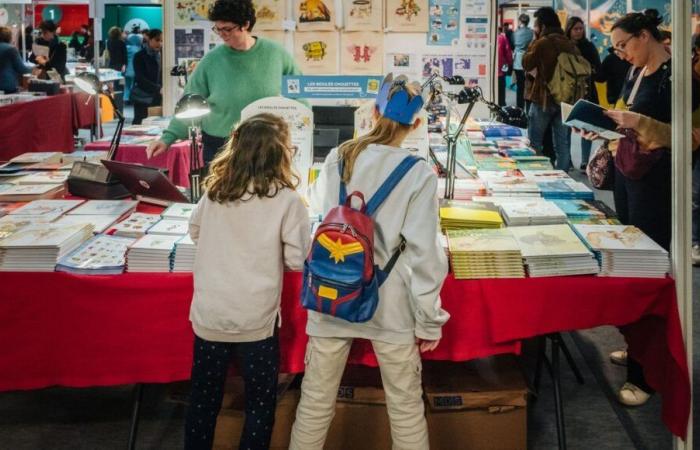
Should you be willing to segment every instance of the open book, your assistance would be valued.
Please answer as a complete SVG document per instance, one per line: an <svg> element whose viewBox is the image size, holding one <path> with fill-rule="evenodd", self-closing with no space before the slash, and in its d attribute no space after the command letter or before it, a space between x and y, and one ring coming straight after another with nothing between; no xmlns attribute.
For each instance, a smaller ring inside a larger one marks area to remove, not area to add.
<svg viewBox="0 0 700 450"><path fill-rule="evenodd" d="M586 100L580 99L573 106L562 102L561 106L562 122L567 126L596 133L601 137L608 140L620 139L625 136L616 131L617 125L613 120L604 114L605 108Z"/></svg>

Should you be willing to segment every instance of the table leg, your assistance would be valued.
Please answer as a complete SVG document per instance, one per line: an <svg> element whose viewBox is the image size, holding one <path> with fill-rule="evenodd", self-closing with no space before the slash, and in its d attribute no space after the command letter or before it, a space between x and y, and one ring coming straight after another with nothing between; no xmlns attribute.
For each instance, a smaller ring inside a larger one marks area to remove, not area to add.
<svg viewBox="0 0 700 450"><path fill-rule="evenodd" d="M573 372L578 383L582 385L584 384L584 380L581 373L576 364L569 350L562 337L561 333L557 333L553 335L553 339L557 339L559 341L561 350L563 352L568 364Z"/></svg>
<svg viewBox="0 0 700 450"><path fill-rule="evenodd" d="M134 450L136 442L139 421L140 419L140 411L141 403L143 395L143 384L139 383L134 386L133 405L130 429L128 444L128 450Z"/></svg>
<svg viewBox="0 0 700 450"><path fill-rule="evenodd" d="M546 359L546 336L539 336L537 346L538 347L537 354L537 358L534 378L533 383L535 392L539 394L540 383L541 379L542 367L543 363Z"/></svg>
<svg viewBox="0 0 700 450"><path fill-rule="evenodd" d="M554 391L555 406L556 414L557 430L559 449L564 450L566 449L566 437L563 404L561 393L560 378L560 341L557 339L552 339L552 359L551 368Z"/></svg>

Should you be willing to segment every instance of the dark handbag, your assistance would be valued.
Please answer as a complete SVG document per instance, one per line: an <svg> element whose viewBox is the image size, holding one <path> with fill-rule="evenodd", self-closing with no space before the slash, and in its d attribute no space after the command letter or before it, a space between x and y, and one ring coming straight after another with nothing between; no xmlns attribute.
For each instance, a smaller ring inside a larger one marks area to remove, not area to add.
<svg viewBox="0 0 700 450"><path fill-rule="evenodd" d="M135 103L148 105L152 105L154 101L155 97L154 95L147 92L138 86L134 86L130 93L130 99L132 103Z"/></svg>
<svg viewBox="0 0 700 450"><path fill-rule="evenodd" d="M601 190L612 190L614 186L614 158L606 143L598 148L590 160L586 168L586 172L589 180L594 188Z"/></svg>
<svg viewBox="0 0 700 450"><path fill-rule="evenodd" d="M620 171L626 177L632 180L638 180L645 176L658 161L662 158L664 149L656 149L652 151L645 151L641 149L635 131L628 129L619 130L626 136L619 140L618 147L615 158L615 165Z"/></svg>

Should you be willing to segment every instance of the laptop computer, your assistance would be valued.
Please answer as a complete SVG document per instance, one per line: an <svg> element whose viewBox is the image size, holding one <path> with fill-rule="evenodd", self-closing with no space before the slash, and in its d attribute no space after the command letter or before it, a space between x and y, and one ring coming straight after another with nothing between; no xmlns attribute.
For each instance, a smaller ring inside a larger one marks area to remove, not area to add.
<svg viewBox="0 0 700 450"><path fill-rule="evenodd" d="M125 187L140 200L146 202L166 206L171 203L190 203L188 196L176 186L172 182L159 168L152 167L109 160L102 160L103 164L114 176L118 178Z"/></svg>

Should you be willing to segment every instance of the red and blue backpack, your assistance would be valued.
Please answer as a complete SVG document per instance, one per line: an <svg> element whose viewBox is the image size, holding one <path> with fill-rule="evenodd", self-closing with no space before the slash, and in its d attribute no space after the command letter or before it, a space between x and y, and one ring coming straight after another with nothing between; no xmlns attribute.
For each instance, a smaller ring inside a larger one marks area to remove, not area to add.
<svg viewBox="0 0 700 450"><path fill-rule="evenodd" d="M302 306L307 309L326 314L352 322L365 322L371 319L379 302L379 288L388 276L405 246L404 239L383 270L374 264L374 223L372 216L404 176L421 158L407 156L388 177L369 201L365 202L363 193L356 191L347 196L345 184L342 180L344 160L340 159L339 170L341 176L339 206L330 210L315 233L310 251L304 265L304 283L302 291ZM360 209L353 208L350 203L354 197L361 201Z"/></svg>

